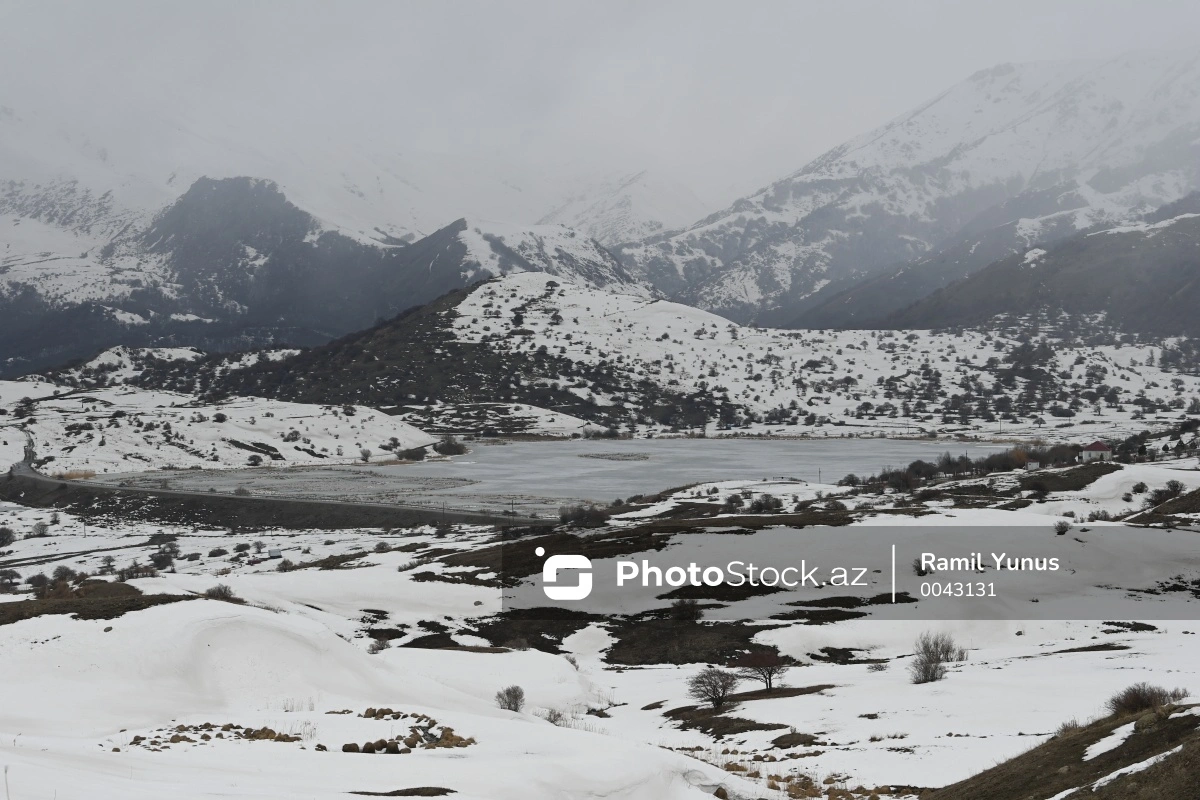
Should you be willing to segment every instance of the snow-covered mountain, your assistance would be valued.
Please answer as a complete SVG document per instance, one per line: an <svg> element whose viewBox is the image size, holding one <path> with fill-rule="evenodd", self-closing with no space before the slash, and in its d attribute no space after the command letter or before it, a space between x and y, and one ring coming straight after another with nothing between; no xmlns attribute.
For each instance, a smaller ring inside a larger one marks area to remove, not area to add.
<svg viewBox="0 0 1200 800"><path fill-rule="evenodd" d="M575 229L606 245L611 245L643 239L649 236L688 225L710 210L698 196L680 183L648 171L616 176L590 184L583 183L539 222L544 223L559 223Z"/></svg>
<svg viewBox="0 0 1200 800"><path fill-rule="evenodd" d="M1197 241L1200 236L1200 194L1194 194L1138 222L1098 227L1041 247L1033 247L997 261L940 290L885 320L896 327L939 327L968 324L985 324L998 315L1021 315L1042 307L1057 308L1077 316L1102 315L1118 327L1166 336L1195 336L1200 330L1195 311L1200 301L1200 288L1197 284Z"/></svg>
<svg viewBox="0 0 1200 800"><path fill-rule="evenodd" d="M982 266L1008 251L1063 236L1097 223L1123 220L1174 200L1200 186L1200 52L1126 56L1103 62L1005 64L976 74L910 112L827 153L791 175L680 232L629 245L621 250L626 263L673 297L735 318L790 322L816 292L895 264L915 260L966 239L998 238L967 269Z"/></svg>
<svg viewBox="0 0 1200 800"><path fill-rule="evenodd" d="M677 185L662 189L641 174L615 184L568 172L511 167L436 154L395 153L385 139L354 131L336 142L314 131L263 131L235 120L199 118L166 110L134 120L99 117L82 123L43 109L0 107L0 373L11 375L56 365L116 345L196 346L211 349L270 346L275 342L314 344L363 327L485 276L520 270L542 270L593 286L632 283L620 265L588 232L653 231L701 213ZM581 233L542 219L550 208L586 225ZM561 199L566 193L580 208L567 215Z"/></svg>
<svg viewBox="0 0 1200 800"><path fill-rule="evenodd" d="M271 346L275 343L317 344L364 327L483 278L519 271L542 271L593 287L617 286L643 292L613 256L593 240L561 225L524 226L460 220L408 245L394 238L381 243L326 228L318 218L292 203L272 181L244 178L198 179L174 203L150 219L118 208L109 193L98 196L71 183L41 193L13 184L0 203L0 323L0 371L12 374L55 365L111 345L191 346L222 349Z"/></svg>

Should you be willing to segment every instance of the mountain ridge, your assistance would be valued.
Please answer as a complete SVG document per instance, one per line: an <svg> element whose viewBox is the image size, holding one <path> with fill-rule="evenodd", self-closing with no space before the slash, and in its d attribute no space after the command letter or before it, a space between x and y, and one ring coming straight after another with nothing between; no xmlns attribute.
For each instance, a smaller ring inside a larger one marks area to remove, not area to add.
<svg viewBox="0 0 1200 800"><path fill-rule="evenodd" d="M893 265L913 262L964 237L971 223L991 215L990 231L1021 223L1000 239L1047 238L1053 229L1069 230L1130 218L1182 196L1200 185L1195 142L1200 129L1200 56L1190 54L1133 55L1102 62L1046 62L1002 65L979 72L913 110L818 157L790 175L679 232L620 248L627 265L673 298L744 321L778 324L796 316L793 310L829 286L836 290ZM1065 210L1039 211L1050 199L1072 193ZM966 264L968 271L986 262Z"/></svg>

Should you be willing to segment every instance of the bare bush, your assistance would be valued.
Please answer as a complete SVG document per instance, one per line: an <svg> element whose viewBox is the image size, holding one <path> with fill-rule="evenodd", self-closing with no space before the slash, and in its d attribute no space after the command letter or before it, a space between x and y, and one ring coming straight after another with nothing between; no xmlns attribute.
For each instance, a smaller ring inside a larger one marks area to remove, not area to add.
<svg viewBox="0 0 1200 800"><path fill-rule="evenodd" d="M727 701L729 696L736 687L740 680L737 674L729 671L711 667L705 669L688 679L688 695L699 702L710 704L715 709L721 708Z"/></svg>
<svg viewBox="0 0 1200 800"><path fill-rule="evenodd" d="M495 696L495 701L500 709L518 712L522 710L525 704L525 693L522 687L515 685L511 685L497 692Z"/></svg>
<svg viewBox="0 0 1200 800"><path fill-rule="evenodd" d="M939 681L945 678L948 663L965 661L967 657L966 650L958 645L950 634L926 632L919 636L915 644L915 652L913 660L909 667L912 683L919 684Z"/></svg>
<svg viewBox="0 0 1200 800"><path fill-rule="evenodd" d="M467 453L467 447L458 441L457 438L451 435L446 435L437 443L433 445L433 449L438 453L442 455L461 455Z"/></svg>
<svg viewBox="0 0 1200 800"><path fill-rule="evenodd" d="M1140 682L1130 686L1114 695L1107 701L1106 706L1111 714L1118 716L1154 709L1188 697L1189 692L1181 688L1170 690L1144 682Z"/></svg>
<svg viewBox="0 0 1200 800"><path fill-rule="evenodd" d="M238 603L243 602L228 585L223 584L219 584L208 589L204 592L204 596L208 599Z"/></svg>
<svg viewBox="0 0 1200 800"><path fill-rule="evenodd" d="M704 611L696 599L685 598L674 601L671 606L669 613L672 620L679 622L697 622L703 617Z"/></svg>
<svg viewBox="0 0 1200 800"><path fill-rule="evenodd" d="M1071 718L1060 725L1056 732L1056 736L1060 738L1074 734L1082 730L1084 726L1076 718Z"/></svg>
<svg viewBox="0 0 1200 800"><path fill-rule="evenodd" d="M1065 520L1060 520L1055 523L1054 528L1056 535L1064 535L1071 530L1071 524Z"/></svg>
<svg viewBox="0 0 1200 800"><path fill-rule="evenodd" d="M596 527L605 524L608 515L605 510L593 505L560 506L559 513L560 521L565 524L572 524L584 527Z"/></svg>
<svg viewBox="0 0 1200 800"><path fill-rule="evenodd" d="M390 647L390 642L384 638L375 638L368 647L368 653L373 655L377 654Z"/></svg>
<svg viewBox="0 0 1200 800"><path fill-rule="evenodd" d="M566 712L561 709L555 708L548 708L541 715L546 721L558 727L567 727L571 721L571 716Z"/></svg>

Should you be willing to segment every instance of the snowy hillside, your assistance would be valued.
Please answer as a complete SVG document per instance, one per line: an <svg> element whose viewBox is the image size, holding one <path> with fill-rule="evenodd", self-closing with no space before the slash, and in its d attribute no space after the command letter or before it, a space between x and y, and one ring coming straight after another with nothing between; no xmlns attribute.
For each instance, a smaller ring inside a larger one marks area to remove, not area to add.
<svg viewBox="0 0 1200 800"><path fill-rule="evenodd" d="M0 455L7 454L9 464L19 460L28 434L42 470L48 474L98 474L159 469L214 468L253 465L294 465L363 462L362 449L371 451L367 460L388 460L401 450L431 446L435 440L418 429L374 409L336 406L312 406L241 397L218 405L199 404L192 396L122 387L69 391L44 382L0 382L0 399L5 415L0 417Z"/></svg>
<svg viewBox="0 0 1200 800"><path fill-rule="evenodd" d="M639 294L597 290L526 271L448 295L423 308L327 346L308 349L295 356L224 372L219 358L180 363L139 381L139 385L222 395L258 395L301 402L343 402L380 407L421 403L445 416L438 429L471 416L454 410L496 401L553 409L616 431L649 434L692 432L797 436L902 436L1039 437L1083 443L1200 413L1194 349L1189 340L1143 340L1110 329L1099 318L1015 315L966 330L793 331L741 326L709 312Z"/></svg>
<svg viewBox="0 0 1200 800"><path fill-rule="evenodd" d="M1147 365L1162 348L1144 345L1057 346L1033 355L1014 330L932 333L928 331L786 331L742 327L710 313L679 304L564 285L553 287L545 276L525 273L479 287L458 305L454 331L462 341L483 343L499 352L534 353L542 348L576 363L611 368L619 377L608 386L562 378L571 391L602 407L628 402L639 382L648 380L674 392L712 394L721 410L713 425L781 434L842 435L848 433L966 433L1047 435L1075 442L1137 428L1135 420L1161 406L1163 415L1200 411L1187 404L1200 389L1200 378ZM1056 388L1030 404L1028 394L1047 378ZM1027 371L1026 357L1037 360L1036 369ZM520 324L514 324L514 310L521 309Z"/></svg>
<svg viewBox="0 0 1200 800"><path fill-rule="evenodd" d="M799 303L827 285L919 257L969 236L997 229L1008 247L1029 246L1104 221L1120 220L1172 201L1200 186L1194 145L1200 130L1200 55L1192 53L1130 55L1104 62L1007 64L977 73L922 106L823 155L795 173L674 235L625 247L625 261L673 297L744 320L767 312L767 318L790 322Z"/></svg>
<svg viewBox="0 0 1200 800"><path fill-rule="evenodd" d="M608 246L642 239L669 230L681 228L694 222L710 210L701 199L685 186L650 172L641 172L618 176L578 188L538 222L545 223L560 223L579 231Z"/></svg>

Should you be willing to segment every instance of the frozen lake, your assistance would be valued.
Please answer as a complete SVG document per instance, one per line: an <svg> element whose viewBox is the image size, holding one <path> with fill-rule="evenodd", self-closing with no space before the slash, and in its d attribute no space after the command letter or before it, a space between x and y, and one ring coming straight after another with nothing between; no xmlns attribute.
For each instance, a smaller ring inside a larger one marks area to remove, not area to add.
<svg viewBox="0 0 1200 800"><path fill-rule="evenodd" d="M602 503L697 482L788 477L813 482L834 483L848 473L869 474L885 466L901 467L916 459L934 460L945 451L977 457L1003 448L993 445L968 445L948 442L875 439L785 440L695 439L657 439L653 440L583 440L528 442L470 442L471 452L461 456L400 465L349 465L209 471L158 472L105 476L105 481L157 487L165 480L171 489L230 492L242 486L256 494L432 505L463 509L514 509L521 514L554 514L562 504L586 502Z"/></svg>

